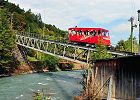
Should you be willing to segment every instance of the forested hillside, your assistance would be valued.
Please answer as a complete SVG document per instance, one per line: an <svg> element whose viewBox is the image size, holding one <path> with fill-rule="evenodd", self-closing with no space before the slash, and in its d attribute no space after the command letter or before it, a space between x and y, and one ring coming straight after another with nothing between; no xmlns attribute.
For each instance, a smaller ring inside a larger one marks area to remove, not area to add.
<svg viewBox="0 0 140 100"><path fill-rule="evenodd" d="M43 34L43 27L45 32L45 35L51 34L52 35L58 35L63 36L66 31L60 30L58 27L57 29L55 25L45 24L45 28L44 25L43 21L42 23L41 15L40 13L36 14L32 13L30 8L28 11L24 11L24 9L22 9L18 6L20 5L16 5L12 3L8 3L10 2L4 0L0 0L0 6L3 11L4 9L9 21L10 21L12 17L13 28L14 30L23 31L29 32L29 31L34 33L34 32L36 33Z"/></svg>
<svg viewBox="0 0 140 100"><path fill-rule="evenodd" d="M37 34L41 36L47 36L47 38L53 40L57 40L59 37L59 40L63 40L66 35L66 31L61 30L54 25L47 24L43 23L42 19L41 18L41 14L35 14L29 9L28 11L24 11L26 10L20 8L19 6L4 0L0 0L0 62L1 74L4 70L6 72L10 70L11 70L11 68L8 64L10 63L17 62L17 59L14 57L17 55L13 55L13 53L16 47L14 38L17 31L26 32L30 32L34 34ZM50 65L51 67L53 66L57 66L58 60L57 58L48 56L48 55L37 52L32 50L26 49L25 50L27 53L27 57L29 61L42 60L47 62L45 66ZM54 59L49 62L48 60L51 59L49 58ZM16 66L15 67L16 69Z"/></svg>

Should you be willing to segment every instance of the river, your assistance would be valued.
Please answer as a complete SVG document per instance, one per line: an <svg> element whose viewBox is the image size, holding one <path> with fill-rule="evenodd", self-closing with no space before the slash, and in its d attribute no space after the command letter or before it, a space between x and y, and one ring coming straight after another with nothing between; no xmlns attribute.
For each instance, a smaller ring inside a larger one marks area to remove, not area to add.
<svg viewBox="0 0 140 100"><path fill-rule="evenodd" d="M82 86L80 83L82 80L82 71L61 71L59 72L52 72L42 73L38 73L23 75L14 76L8 77L0 78L0 100L33 100L34 92L41 91L43 90L44 92L43 93L49 97L52 99L50 100L73 100L73 97L81 93L79 92L82 91Z"/></svg>

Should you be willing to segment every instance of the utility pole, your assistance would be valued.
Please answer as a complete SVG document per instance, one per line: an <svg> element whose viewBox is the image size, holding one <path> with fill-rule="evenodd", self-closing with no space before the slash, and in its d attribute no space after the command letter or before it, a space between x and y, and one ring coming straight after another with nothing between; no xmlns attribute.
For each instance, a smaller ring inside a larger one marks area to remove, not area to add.
<svg viewBox="0 0 140 100"><path fill-rule="evenodd" d="M138 55L140 55L140 10L136 11L138 12L138 16L139 26L139 46L138 51Z"/></svg>
<svg viewBox="0 0 140 100"><path fill-rule="evenodd" d="M131 23L131 32L130 37L131 41L130 45L131 43L131 52L133 52L133 30L135 26L136 29L137 25L136 24L134 25L134 17L131 17L128 21L132 22Z"/></svg>

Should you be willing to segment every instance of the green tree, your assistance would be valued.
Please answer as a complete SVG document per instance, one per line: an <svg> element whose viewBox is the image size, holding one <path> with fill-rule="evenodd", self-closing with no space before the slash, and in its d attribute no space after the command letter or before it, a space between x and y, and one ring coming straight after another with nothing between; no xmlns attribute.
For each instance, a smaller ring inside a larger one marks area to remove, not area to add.
<svg viewBox="0 0 140 100"><path fill-rule="evenodd" d="M12 15L13 19L13 26L14 30L23 31L24 31L26 26L26 22L24 16L22 16L22 15L17 13L13 13Z"/></svg>
<svg viewBox="0 0 140 100"><path fill-rule="evenodd" d="M120 40L117 44L116 46L116 50L124 51L126 47L125 45L125 41L124 40Z"/></svg>
<svg viewBox="0 0 140 100"><path fill-rule="evenodd" d="M0 43L0 56L1 60L0 58L0 63L6 63L12 61L12 51L15 45L13 44L15 44L14 40L15 42L14 38L14 34L11 32L6 31L2 31L0 34L0 41L3 41L1 42Z"/></svg>
<svg viewBox="0 0 140 100"><path fill-rule="evenodd" d="M115 48L116 50L123 51L131 52L131 41L130 37L126 40L120 40L117 44ZM133 37L133 49L132 47L133 51L132 49L133 52L138 52L138 42L136 38L137 37Z"/></svg>
<svg viewBox="0 0 140 100"><path fill-rule="evenodd" d="M56 69L56 67L58 67L58 65L59 59L56 57L49 55L43 55L41 59L45 61L46 65L48 68L48 70L53 71L57 70Z"/></svg>
<svg viewBox="0 0 140 100"><path fill-rule="evenodd" d="M0 45L0 68L4 70L4 73L9 73L10 70L15 68L17 65L13 65L11 69L11 65L8 64L15 62L15 60L13 56L13 53L12 53L15 46L14 37L15 36L14 33L13 33L10 31L3 31L1 32L0 33L0 42L1 40Z"/></svg>
<svg viewBox="0 0 140 100"><path fill-rule="evenodd" d="M107 47L104 45L95 45L96 49L96 53L95 51L92 55L92 58L95 60L102 59L111 58L113 56L111 54L107 53Z"/></svg>
<svg viewBox="0 0 140 100"><path fill-rule="evenodd" d="M2 71L3 69L3 72L0 71L0 73L9 73L10 70L15 68L17 66L15 65L11 67L11 64L9 64L15 62L15 58L13 57L13 53L12 53L14 49L15 45L15 33L11 30L10 29L11 27L10 22L10 18L9 14L11 13L8 13L6 9L0 9L0 67Z"/></svg>
<svg viewBox="0 0 140 100"><path fill-rule="evenodd" d="M10 29L10 22L9 13L7 13L6 9L1 9L0 7L0 30L3 31L1 30L6 30Z"/></svg>

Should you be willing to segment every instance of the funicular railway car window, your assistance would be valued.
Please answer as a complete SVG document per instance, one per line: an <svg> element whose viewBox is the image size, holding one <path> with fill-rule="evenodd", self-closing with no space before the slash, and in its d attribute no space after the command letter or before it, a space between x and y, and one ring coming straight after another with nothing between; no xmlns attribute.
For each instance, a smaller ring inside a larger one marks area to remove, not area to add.
<svg viewBox="0 0 140 100"><path fill-rule="evenodd" d="M82 31L80 29L78 32L79 35L82 35Z"/></svg>
<svg viewBox="0 0 140 100"><path fill-rule="evenodd" d="M88 29L88 35L90 35L90 31Z"/></svg>
<svg viewBox="0 0 140 100"><path fill-rule="evenodd" d="M84 33L87 37L89 32L88 31L84 31Z"/></svg>
<svg viewBox="0 0 140 100"><path fill-rule="evenodd" d="M94 36L94 34L92 30L90 33L91 36Z"/></svg>
<svg viewBox="0 0 140 100"><path fill-rule="evenodd" d="M98 36L101 36L101 32L102 31L98 30Z"/></svg>
<svg viewBox="0 0 140 100"><path fill-rule="evenodd" d="M91 36L96 36L96 30L94 30L90 32Z"/></svg>
<svg viewBox="0 0 140 100"><path fill-rule="evenodd" d="M95 29L93 32L94 37L95 35L96 37L96 33L97 33Z"/></svg>

